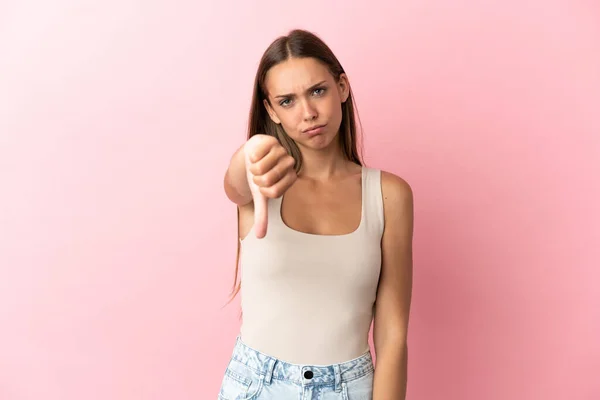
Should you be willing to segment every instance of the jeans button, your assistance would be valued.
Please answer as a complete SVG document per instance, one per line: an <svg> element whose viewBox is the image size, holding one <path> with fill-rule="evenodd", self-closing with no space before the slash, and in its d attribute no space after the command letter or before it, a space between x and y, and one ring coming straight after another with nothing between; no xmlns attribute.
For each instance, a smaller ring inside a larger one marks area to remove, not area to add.
<svg viewBox="0 0 600 400"><path fill-rule="evenodd" d="M312 379L313 377L314 376L312 371L309 370L304 372L304 378L308 379Z"/></svg>

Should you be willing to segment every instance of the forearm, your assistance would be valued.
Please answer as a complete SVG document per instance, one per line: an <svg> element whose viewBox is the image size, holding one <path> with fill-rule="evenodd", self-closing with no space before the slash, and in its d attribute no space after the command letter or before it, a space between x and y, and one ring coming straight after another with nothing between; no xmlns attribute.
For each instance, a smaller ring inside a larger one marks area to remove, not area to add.
<svg viewBox="0 0 600 400"><path fill-rule="evenodd" d="M387 346L377 351L375 374L374 375L373 400L405 400L407 388L408 347L406 344L405 346Z"/></svg>
<svg viewBox="0 0 600 400"><path fill-rule="evenodd" d="M232 157L224 178L224 187L227 197L236 204L241 206L249 203L252 199L252 195L247 180L245 162L245 154L244 154L243 146L236 151Z"/></svg>

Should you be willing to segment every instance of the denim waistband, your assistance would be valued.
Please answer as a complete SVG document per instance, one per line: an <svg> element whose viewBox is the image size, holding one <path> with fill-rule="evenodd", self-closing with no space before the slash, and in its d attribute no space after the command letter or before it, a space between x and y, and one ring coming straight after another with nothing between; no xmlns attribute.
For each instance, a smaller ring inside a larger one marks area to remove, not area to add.
<svg viewBox="0 0 600 400"><path fill-rule="evenodd" d="M266 384L270 383L271 379L286 380L305 386L320 385L335 385L337 389L343 382L347 382L361 377L373 371L374 367L370 350L368 350L362 355L356 358L342 363L329 365L302 365L285 362L276 358L262 353L252 348L243 342L238 335L234 348L232 358L252 369L265 378Z"/></svg>

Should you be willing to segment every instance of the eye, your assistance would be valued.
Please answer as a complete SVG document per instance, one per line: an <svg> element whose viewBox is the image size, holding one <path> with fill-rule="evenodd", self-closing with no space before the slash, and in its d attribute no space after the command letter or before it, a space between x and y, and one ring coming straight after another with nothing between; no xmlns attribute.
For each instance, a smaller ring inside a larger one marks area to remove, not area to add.
<svg viewBox="0 0 600 400"><path fill-rule="evenodd" d="M326 90L325 88L317 88L313 90L313 93L317 95L317 96L321 96Z"/></svg>
<svg viewBox="0 0 600 400"><path fill-rule="evenodd" d="M280 100L279 105L283 107L287 107L290 103L290 99L285 99L281 101Z"/></svg>

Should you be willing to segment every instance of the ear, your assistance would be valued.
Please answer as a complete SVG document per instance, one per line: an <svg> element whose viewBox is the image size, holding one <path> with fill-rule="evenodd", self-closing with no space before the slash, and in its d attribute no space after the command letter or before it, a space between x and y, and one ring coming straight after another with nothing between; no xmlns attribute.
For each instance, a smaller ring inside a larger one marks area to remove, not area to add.
<svg viewBox="0 0 600 400"><path fill-rule="evenodd" d="M349 96L350 90L349 82L347 77L345 73L341 73L337 84L340 97L342 103L345 103Z"/></svg>
<svg viewBox="0 0 600 400"><path fill-rule="evenodd" d="M275 112L272 108L267 99L263 99L263 104L267 111L271 119L274 123L279 124L281 123L280 119L278 118Z"/></svg>

